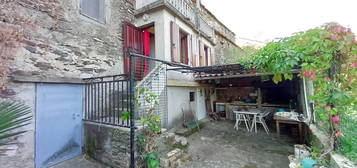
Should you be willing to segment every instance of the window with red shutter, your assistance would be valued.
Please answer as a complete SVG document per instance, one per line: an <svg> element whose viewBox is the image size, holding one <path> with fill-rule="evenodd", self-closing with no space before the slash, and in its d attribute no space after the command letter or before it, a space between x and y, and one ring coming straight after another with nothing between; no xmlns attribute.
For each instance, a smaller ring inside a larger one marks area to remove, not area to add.
<svg viewBox="0 0 357 168"><path fill-rule="evenodd" d="M130 71L130 65L128 52L131 52L139 54L144 54L144 50L143 45L144 47L143 40L143 30L142 30L127 22L126 21L123 25L123 29L124 47L123 46L124 54L124 72L128 74ZM134 60L134 65L135 79L137 80L141 80L143 76L143 61L141 58L135 57Z"/></svg>

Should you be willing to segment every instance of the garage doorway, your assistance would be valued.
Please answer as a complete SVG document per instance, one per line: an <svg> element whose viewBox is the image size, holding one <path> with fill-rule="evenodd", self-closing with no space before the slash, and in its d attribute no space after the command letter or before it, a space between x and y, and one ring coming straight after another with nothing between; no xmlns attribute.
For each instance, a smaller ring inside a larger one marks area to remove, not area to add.
<svg viewBox="0 0 357 168"><path fill-rule="evenodd" d="M36 168L48 167L80 155L82 151L82 86L73 84L37 84L36 89L36 122L35 145L35 158Z"/></svg>

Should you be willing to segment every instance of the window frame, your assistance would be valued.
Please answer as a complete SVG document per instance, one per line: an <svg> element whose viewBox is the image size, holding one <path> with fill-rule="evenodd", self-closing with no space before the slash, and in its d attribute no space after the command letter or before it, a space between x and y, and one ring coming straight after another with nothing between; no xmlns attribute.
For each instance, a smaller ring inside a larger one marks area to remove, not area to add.
<svg viewBox="0 0 357 168"><path fill-rule="evenodd" d="M180 37L179 44L179 57L180 61L179 62L183 64L188 65L189 63L189 33L186 32L180 28L179 31L179 39ZM182 46L183 48L182 41L184 37L186 41L185 51L185 55L184 57L186 58L183 58L183 50Z"/></svg>
<svg viewBox="0 0 357 168"><path fill-rule="evenodd" d="M189 98L190 102L195 102L195 92L191 91L189 93Z"/></svg>
<svg viewBox="0 0 357 168"><path fill-rule="evenodd" d="M83 3L87 0L80 0L79 3L79 11L80 15L84 16L85 17L95 21L102 24L106 24L107 20L106 14L107 14L106 4L106 0L97 0L101 3L98 3L103 5L101 6L99 6L98 9L99 14L98 18L97 18L93 16L90 16L87 12L86 13L82 7ZM103 14L102 18L100 17L101 13Z"/></svg>

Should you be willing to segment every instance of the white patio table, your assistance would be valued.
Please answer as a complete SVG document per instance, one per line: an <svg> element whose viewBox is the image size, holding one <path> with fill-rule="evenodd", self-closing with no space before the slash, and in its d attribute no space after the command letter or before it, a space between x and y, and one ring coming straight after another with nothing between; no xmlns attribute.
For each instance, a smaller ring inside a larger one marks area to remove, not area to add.
<svg viewBox="0 0 357 168"><path fill-rule="evenodd" d="M254 127L256 134L257 132L257 126L256 121L257 115L261 112L257 111L253 111L255 112L249 111L232 111L237 115L241 115L239 114L244 115L249 115L253 117L252 123L251 124L250 131L251 133Z"/></svg>

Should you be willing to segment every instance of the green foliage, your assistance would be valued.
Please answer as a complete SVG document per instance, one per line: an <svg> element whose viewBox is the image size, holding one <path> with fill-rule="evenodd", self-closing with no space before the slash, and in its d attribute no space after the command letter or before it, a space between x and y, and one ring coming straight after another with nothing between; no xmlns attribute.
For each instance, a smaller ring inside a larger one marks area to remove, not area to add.
<svg viewBox="0 0 357 168"><path fill-rule="evenodd" d="M14 131L17 129L27 125L30 124L31 119L32 117L28 115L31 113L31 110L26 106L22 104L18 103L0 103L0 146L10 144L7 142L5 142L7 139L21 134L27 132L25 131Z"/></svg>
<svg viewBox="0 0 357 168"><path fill-rule="evenodd" d="M120 119L124 121L130 119L130 113L129 112L125 110L126 111L122 111L122 113Z"/></svg>
<svg viewBox="0 0 357 168"><path fill-rule="evenodd" d="M141 105L141 102L145 104L146 110L146 115L140 119L140 120L144 127L140 134L137 137L137 146L138 150L141 155L142 159L145 163L144 167L151 168L155 168L159 167L159 157L157 151L158 151L158 147L156 143L158 136L161 131L160 116L155 114L155 109L159 103L159 97L148 89L144 88L135 90L135 103L137 107Z"/></svg>
<svg viewBox="0 0 357 168"><path fill-rule="evenodd" d="M293 76L287 72L291 70L300 67L303 72L299 75L313 80L315 90L314 95L309 98L316 102L315 110L321 119L328 120L330 116L343 113L350 113L357 110L356 90L357 82L357 70L356 66L357 62L357 45L354 34L350 30L335 23L330 23L320 27L303 32L298 33L290 37L285 38L275 42L271 42L261 49L252 55L252 60L247 64L261 72L270 72L274 74L272 79L276 84L284 79L291 80Z"/></svg>
<svg viewBox="0 0 357 168"><path fill-rule="evenodd" d="M357 117L356 119L357 114L353 114L355 115L343 115L341 118L342 122L341 123L341 128L344 135L339 140L339 151L344 155L351 160L355 162L357 162Z"/></svg>
<svg viewBox="0 0 357 168"><path fill-rule="evenodd" d="M320 27L297 33L290 37L284 38L278 41L268 43L267 45L253 54L250 61L243 61L243 64L250 68L255 68L261 72L270 72L274 74L272 80L277 83L283 80L291 80L293 76L288 72L299 67L303 71L299 76L312 80L315 88L314 93L309 99L315 102L315 111L319 119L325 123L319 125L328 125L331 135L336 139L340 138L342 149L346 154L350 154L349 150L353 144L347 141L356 142L356 139L351 139L351 137L346 135L341 137L342 131L351 132L353 126L342 123L339 129L339 118L335 116L356 115L357 107L357 47L356 38L349 28L346 28L336 23L329 23ZM354 151L351 155L355 155Z"/></svg>
<svg viewBox="0 0 357 168"><path fill-rule="evenodd" d="M320 156L323 151L318 147L313 145L311 148L311 150L312 150L310 154L312 158L316 160L319 164L324 165L329 165L329 163L327 159L328 158L321 158Z"/></svg>
<svg viewBox="0 0 357 168"><path fill-rule="evenodd" d="M268 43L265 47L258 51L252 56L254 61L253 64L255 68L259 71L266 72L270 72L274 74L273 81L276 83L282 81L282 75L285 74L285 78L290 80L292 77L291 75L287 74L288 71L293 69L297 65L301 58L300 59L301 54L300 54L287 44L283 43L285 42L283 41L279 42L274 42Z"/></svg>
<svg viewBox="0 0 357 168"><path fill-rule="evenodd" d="M144 156L148 168L155 168L159 167L158 153L156 152L152 152L152 153L145 155Z"/></svg>

